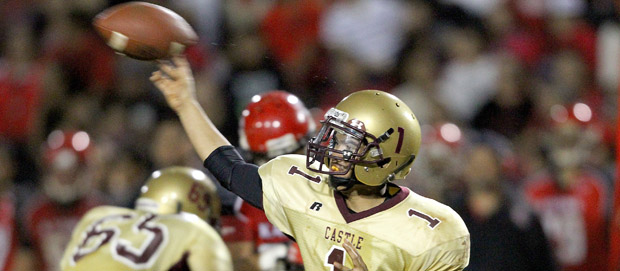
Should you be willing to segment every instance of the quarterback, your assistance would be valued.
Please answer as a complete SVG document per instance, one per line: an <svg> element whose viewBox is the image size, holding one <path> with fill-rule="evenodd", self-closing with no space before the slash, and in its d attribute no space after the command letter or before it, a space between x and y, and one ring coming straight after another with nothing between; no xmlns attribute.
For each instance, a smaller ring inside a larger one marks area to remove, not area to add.
<svg viewBox="0 0 620 271"><path fill-rule="evenodd" d="M469 233L461 218L450 208L438 202L418 195L406 188L395 185L390 181L404 178L409 172L420 145L420 127L412 111L398 98L388 93L376 90L359 91L351 94L326 113L323 125L316 136L308 141L306 155L280 155L259 167L245 162L225 138L221 135L196 101L192 72L184 57L176 57L173 64L161 63L159 71L154 72L151 79L164 95L168 103L177 113L198 154L205 159L205 165L224 187L232 191L254 206L262 208L270 221L284 233L297 241L306 270L462 270L469 262Z"/></svg>
<svg viewBox="0 0 620 271"><path fill-rule="evenodd" d="M215 223L219 217L220 207L214 185L202 171L184 167L170 167L153 173L141 190L142 194L137 200L135 210L110 206L97 207L88 212L80 221L74 230L72 238L64 253L61 263L61 270L66 271L108 270L112 271L129 270L161 271L178 270L193 270L232 271L232 262L229 252L217 231L206 222Z"/></svg>

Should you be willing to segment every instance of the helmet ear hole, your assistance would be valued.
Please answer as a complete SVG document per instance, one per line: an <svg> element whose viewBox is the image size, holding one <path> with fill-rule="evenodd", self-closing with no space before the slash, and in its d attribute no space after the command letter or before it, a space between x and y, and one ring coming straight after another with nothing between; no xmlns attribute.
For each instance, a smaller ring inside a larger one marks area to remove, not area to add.
<svg viewBox="0 0 620 271"><path fill-rule="evenodd" d="M378 166L382 168L384 168L384 166L389 164L391 162L391 158L389 157L387 158L382 160L378 162L377 163ZM396 161L396 166L398 166L398 161Z"/></svg>

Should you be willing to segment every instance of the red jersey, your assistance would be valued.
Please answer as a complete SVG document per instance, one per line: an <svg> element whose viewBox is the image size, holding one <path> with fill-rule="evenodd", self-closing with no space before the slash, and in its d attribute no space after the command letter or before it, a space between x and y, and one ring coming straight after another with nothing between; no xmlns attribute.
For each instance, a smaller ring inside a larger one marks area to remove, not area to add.
<svg viewBox="0 0 620 271"><path fill-rule="evenodd" d="M222 235L225 242L246 241L253 241L255 244L255 249L259 250L259 247L264 244L281 243L287 242L290 240L286 236L269 222L263 211L252 206L239 198L235 207L235 215L231 216L224 216L222 219Z"/></svg>
<svg viewBox="0 0 620 271"><path fill-rule="evenodd" d="M273 270L281 262L285 261L291 264L296 264L300 265L301 261L298 247L291 245L292 241L279 230L270 223L263 211L252 206L238 197L235 207L235 215L227 216L222 217L222 226L221 233L224 241L228 243L248 241L253 242L255 252L258 253L258 267L262 270Z"/></svg>
<svg viewBox="0 0 620 271"><path fill-rule="evenodd" d="M8 271L12 270L12 266L15 255L17 239L15 224L15 201L12 195L7 193L8 194L0 195L0 270Z"/></svg>
<svg viewBox="0 0 620 271"><path fill-rule="evenodd" d="M314 44L318 43L321 16L323 9L321 1L313 0L304 0L293 3L275 4L267 13L261 23L261 32L267 44L274 54L277 60L286 64L297 61L304 56L304 50L308 50L308 46Z"/></svg>
<svg viewBox="0 0 620 271"><path fill-rule="evenodd" d="M73 229L84 214L85 214L91 209L104 203L96 197L87 197L69 206L65 206L59 205L46 197L36 200L28 210L24 224L27 228L27 237L33 247L41 271L50 271L59 270L60 259L62 258L65 247L71 239Z"/></svg>
<svg viewBox="0 0 620 271"><path fill-rule="evenodd" d="M43 70L41 66L37 65L31 65L30 70L19 79L14 70L4 64L0 64L0 135L16 142L25 142L32 132L36 118L40 108L40 100L43 93Z"/></svg>
<svg viewBox="0 0 620 271"><path fill-rule="evenodd" d="M550 241L556 257L563 270L570 271L605 270L606 251L605 234L605 216L607 192L603 181L593 175L581 174L575 184L570 187L561 190L549 176L543 176L528 183L525 188L527 198L541 218L541 224Z"/></svg>

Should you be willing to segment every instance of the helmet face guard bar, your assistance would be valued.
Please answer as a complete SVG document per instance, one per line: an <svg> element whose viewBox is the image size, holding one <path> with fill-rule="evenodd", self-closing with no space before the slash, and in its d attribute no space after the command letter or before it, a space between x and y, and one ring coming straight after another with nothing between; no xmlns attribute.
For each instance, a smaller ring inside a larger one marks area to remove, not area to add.
<svg viewBox="0 0 620 271"><path fill-rule="evenodd" d="M377 165L385 162L377 137L365 131L363 123L353 120L346 123L346 113L341 111L336 114L330 114L334 108L327 113L327 119L322 121L323 125L317 136L312 138L307 145L307 158L306 165L309 170L320 173L334 175L344 175L348 173L354 165L360 164L369 165ZM309 166L314 163L318 163L318 168L313 168ZM345 114L344 119L341 113Z"/></svg>

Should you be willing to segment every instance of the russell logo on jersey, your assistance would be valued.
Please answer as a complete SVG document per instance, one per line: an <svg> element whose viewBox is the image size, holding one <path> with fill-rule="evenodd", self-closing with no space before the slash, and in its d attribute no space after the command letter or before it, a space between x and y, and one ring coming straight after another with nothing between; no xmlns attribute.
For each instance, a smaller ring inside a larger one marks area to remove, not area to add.
<svg viewBox="0 0 620 271"><path fill-rule="evenodd" d="M309 209L316 211L319 211L320 209L323 205L322 203L318 202L315 201L310 207Z"/></svg>

